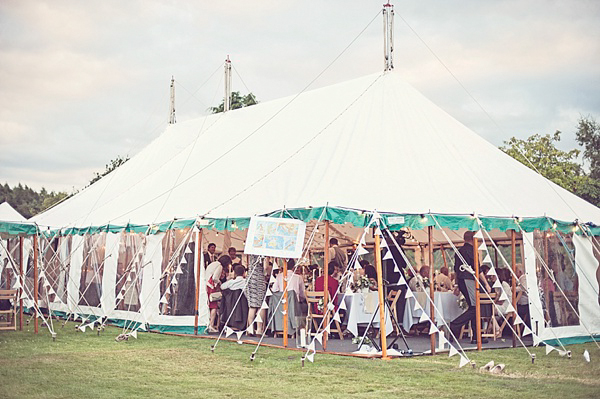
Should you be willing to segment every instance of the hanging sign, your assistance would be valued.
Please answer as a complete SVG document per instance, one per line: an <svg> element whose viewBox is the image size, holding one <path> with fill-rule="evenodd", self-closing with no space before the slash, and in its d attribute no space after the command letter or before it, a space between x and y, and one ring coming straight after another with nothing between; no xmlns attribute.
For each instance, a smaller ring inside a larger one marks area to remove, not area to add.
<svg viewBox="0 0 600 399"><path fill-rule="evenodd" d="M292 258L297 259L303 256L302 254L306 225L303 221L292 219L275 218L265 217L251 217L250 224L248 230L244 252L246 254L260 255L284 258Z"/></svg>

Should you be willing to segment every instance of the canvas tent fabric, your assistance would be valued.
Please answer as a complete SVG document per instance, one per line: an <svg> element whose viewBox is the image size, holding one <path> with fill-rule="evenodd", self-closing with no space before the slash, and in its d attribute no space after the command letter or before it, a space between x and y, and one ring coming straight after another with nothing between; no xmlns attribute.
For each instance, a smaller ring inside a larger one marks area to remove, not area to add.
<svg viewBox="0 0 600 399"><path fill-rule="evenodd" d="M246 228L250 217L256 214L298 218L305 221L328 220L357 227L367 226L373 211L381 212L384 224L393 228L408 227L417 230L434 225L434 219L423 215L435 214L435 221L445 228L477 230L479 220L499 238L506 229L517 229L516 217L525 218L518 223L526 230L558 228L563 231L571 231L575 220L600 225L600 209L555 185L490 144L435 105L402 79L398 72L385 72L224 113L211 115L172 125L129 161L91 186L33 219L37 225L0 224L0 232L34 234L39 226L48 241L55 232L62 248L71 236L70 250L60 251L61 260L70 263L69 297L65 303L50 304L55 310L104 316L116 320L131 320L148 323L159 331L189 331L194 317L163 314L160 310L163 297L157 285L162 276L161 266L169 256L164 238L169 230L192 228L197 222L203 230L237 230ZM118 243L126 233L141 233L147 236L140 298L146 305L139 311L114 310ZM84 254L84 243L90 236L106 234L106 252L115 255L104 260L102 307L79 305L82 266L89 254ZM578 272L591 272L597 269L588 237L576 240L580 262L588 262ZM531 287L537 287L534 248L524 239L526 269ZM587 308L582 314L593 319L593 333L600 333L596 305ZM582 285L581 300L588 300L599 290ZM580 327L565 327L560 334L587 335ZM205 279L200 275L200 304L206 303ZM207 326L207 309L201 306L199 326Z"/></svg>
<svg viewBox="0 0 600 399"><path fill-rule="evenodd" d="M0 203L0 220L4 221L17 222L25 222L27 219L24 217L7 202Z"/></svg>
<svg viewBox="0 0 600 399"><path fill-rule="evenodd" d="M533 217L546 215L558 220L600 223L600 210L547 180L505 154L444 112L401 78L397 72L385 72L306 92L299 95L171 125L147 147L117 170L68 200L33 219L41 225L55 227L81 227L107 224L146 224L205 215L218 218L248 217L281 209L328 206L362 210L418 214L430 212L438 214Z"/></svg>

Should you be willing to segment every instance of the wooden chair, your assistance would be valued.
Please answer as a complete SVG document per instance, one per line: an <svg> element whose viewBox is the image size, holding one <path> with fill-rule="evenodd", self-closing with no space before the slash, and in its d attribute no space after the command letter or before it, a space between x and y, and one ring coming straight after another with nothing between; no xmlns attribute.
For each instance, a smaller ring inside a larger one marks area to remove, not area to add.
<svg viewBox="0 0 600 399"><path fill-rule="evenodd" d="M321 325L324 317L324 314L315 313L313 307L318 308L319 301L324 297L324 291L306 291L305 293L308 306L307 320L306 325L309 337L316 335L320 325ZM342 328L339 322L336 320L332 323L336 326L331 328L330 327L330 331L339 335L340 340L344 339ZM314 325L315 332L312 332L312 328Z"/></svg>
<svg viewBox="0 0 600 399"><path fill-rule="evenodd" d="M394 320L398 321L397 322L392 324L394 324L394 330L396 335L401 335L399 323L402 321L398 320L397 308L396 308L400 295L403 292L400 290L391 290L388 292L387 299L388 303L390 303L390 307L392 312L394 316Z"/></svg>
<svg viewBox="0 0 600 399"><path fill-rule="evenodd" d="M4 316L5 320L0 320L0 330L16 330L16 318L18 290L0 290L0 300L7 300L12 301L12 305L10 309L6 310L0 310L0 316Z"/></svg>

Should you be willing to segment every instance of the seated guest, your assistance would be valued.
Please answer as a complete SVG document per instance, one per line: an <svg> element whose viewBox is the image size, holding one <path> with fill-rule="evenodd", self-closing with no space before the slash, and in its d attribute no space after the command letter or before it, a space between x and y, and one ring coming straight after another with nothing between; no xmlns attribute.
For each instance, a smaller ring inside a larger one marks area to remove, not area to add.
<svg viewBox="0 0 600 399"><path fill-rule="evenodd" d="M228 250L228 254L232 260L232 264L240 263L241 265L241 260L237 255L237 251L235 247L230 247Z"/></svg>
<svg viewBox="0 0 600 399"><path fill-rule="evenodd" d="M339 283L335 278L331 277L335 270L337 263L334 259L328 263L328 287L329 301L333 302L337 311L338 304L337 291L338 293ZM319 292L324 290L325 275L322 275L315 280L315 291ZM317 308L316 304L313 304L313 312L317 314L322 314L322 312Z"/></svg>
<svg viewBox="0 0 600 399"><path fill-rule="evenodd" d="M453 285L448 275L449 271L447 267L446 268L445 266L440 269L440 273L436 276L435 281L435 286L438 291L442 292L446 292L452 289Z"/></svg>
<svg viewBox="0 0 600 399"><path fill-rule="evenodd" d="M295 262L292 258L288 262L287 278L286 279L287 281L288 291L294 291L296 294L300 302L306 302L305 287L303 278L301 274L302 272L302 268L298 267L295 274L294 270ZM276 280L271 291L276 292L283 291L284 284L283 283L283 272L277 274Z"/></svg>
<svg viewBox="0 0 600 399"><path fill-rule="evenodd" d="M373 280L376 281L377 277L377 273L375 267L370 264L367 260L361 260L360 263L364 271L364 275L368 278Z"/></svg>
<svg viewBox="0 0 600 399"><path fill-rule="evenodd" d="M246 280L244 277L245 269L243 265L237 263L233 265L233 274L234 274L233 278L229 279L221 285L221 290L225 290L228 289L233 290L244 289L246 284Z"/></svg>

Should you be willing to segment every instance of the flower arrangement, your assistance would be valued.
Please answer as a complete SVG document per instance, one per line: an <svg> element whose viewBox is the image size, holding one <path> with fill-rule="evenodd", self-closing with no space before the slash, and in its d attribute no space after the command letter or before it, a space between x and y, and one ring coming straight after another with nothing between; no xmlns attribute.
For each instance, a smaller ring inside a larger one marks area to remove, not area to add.
<svg viewBox="0 0 600 399"><path fill-rule="evenodd" d="M468 305L465 297L461 294L458 299L458 304L461 309L466 310L468 307Z"/></svg>
<svg viewBox="0 0 600 399"><path fill-rule="evenodd" d="M424 277L422 281L424 282L422 283L424 288L427 289L430 287L430 281L428 277Z"/></svg>
<svg viewBox="0 0 600 399"><path fill-rule="evenodd" d="M357 281L351 284L351 288L353 292L358 292L362 290L363 289L368 288L371 286L371 282L369 278L365 276L359 276Z"/></svg>
<svg viewBox="0 0 600 399"><path fill-rule="evenodd" d="M317 304L317 309L322 313L324 309L324 298L320 298Z"/></svg>

